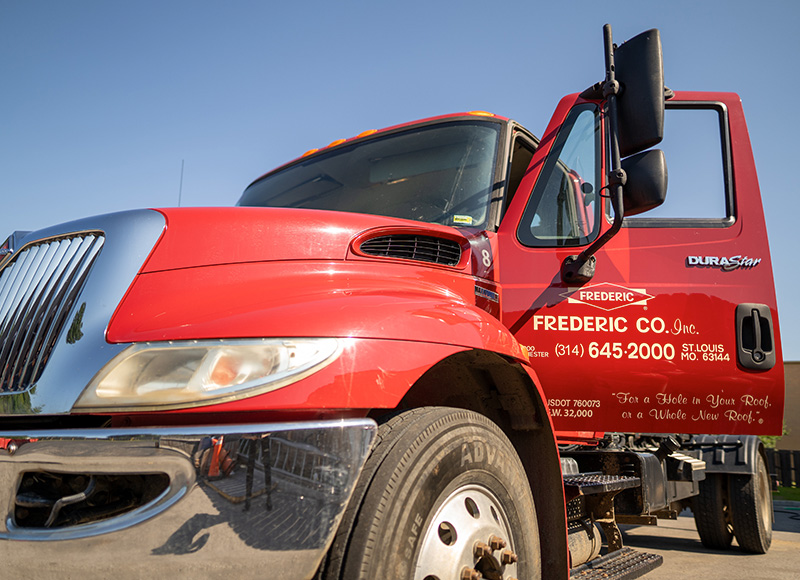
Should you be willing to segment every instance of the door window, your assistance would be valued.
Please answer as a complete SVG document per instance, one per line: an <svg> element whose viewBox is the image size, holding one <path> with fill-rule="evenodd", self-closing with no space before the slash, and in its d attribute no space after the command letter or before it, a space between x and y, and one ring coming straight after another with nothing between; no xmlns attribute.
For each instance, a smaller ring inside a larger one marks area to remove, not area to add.
<svg viewBox="0 0 800 580"><path fill-rule="evenodd" d="M534 188L518 231L518 237L523 244L533 247L575 246L588 243L596 234L598 228L599 190L601 183L600 172L601 130L599 113L595 105L581 105L572 109L561 129Z"/></svg>
<svg viewBox="0 0 800 580"><path fill-rule="evenodd" d="M625 227L722 227L733 223L734 211L730 185L731 179L729 171L725 111L721 105L717 105L668 102L665 118L664 139L658 147L665 152L668 171L668 188L665 202L659 207L635 217L625 219Z"/></svg>

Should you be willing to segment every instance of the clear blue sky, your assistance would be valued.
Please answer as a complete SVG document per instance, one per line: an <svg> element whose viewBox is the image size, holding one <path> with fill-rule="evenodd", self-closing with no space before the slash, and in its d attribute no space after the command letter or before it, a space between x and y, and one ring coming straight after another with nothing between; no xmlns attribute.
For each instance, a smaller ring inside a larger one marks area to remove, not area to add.
<svg viewBox="0 0 800 580"><path fill-rule="evenodd" d="M756 157L772 247L785 359L800 360L800 313L797 260L798 190L792 171L798 166L798 115L792 108L800 92L797 62L800 55L800 1L682 1L448 2L405 0L401 2L275 2L139 0L135 2L70 0L0 1L0 240L15 229L34 229L83 216L131 208L177 206L182 159L185 165L181 205L233 205L244 187L259 174L310 149L366 130L442 113L481 109L512 117L540 135L560 97L603 78L602 24L611 23L618 43L652 26L662 29L666 82L673 89L736 91L742 96Z"/></svg>

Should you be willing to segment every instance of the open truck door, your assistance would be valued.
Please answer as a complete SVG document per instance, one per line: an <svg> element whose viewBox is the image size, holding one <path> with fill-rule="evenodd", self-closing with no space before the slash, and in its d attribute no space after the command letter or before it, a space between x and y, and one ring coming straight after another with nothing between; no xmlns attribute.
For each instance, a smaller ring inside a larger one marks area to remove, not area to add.
<svg viewBox="0 0 800 580"><path fill-rule="evenodd" d="M783 370L769 248L754 162L740 100L732 93L674 93L663 87L658 31L648 31L618 48L610 45L610 30L606 38L611 61L606 82L561 101L497 234L503 259L504 322L527 347L545 390L557 430L674 433L780 434L783 411ZM666 154L647 148L662 141L661 117ZM670 166L668 187L665 157Z"/></svg>

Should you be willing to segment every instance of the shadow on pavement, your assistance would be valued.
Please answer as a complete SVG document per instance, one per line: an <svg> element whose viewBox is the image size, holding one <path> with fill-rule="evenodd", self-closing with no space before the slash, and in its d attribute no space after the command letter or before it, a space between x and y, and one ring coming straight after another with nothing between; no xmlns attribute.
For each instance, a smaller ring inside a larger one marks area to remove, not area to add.
<svg viewBox="0 0 800 580"><path fill-rule="evenodd" d="M775 502L774 509L775 519L773 529L775 531L791 532L800 533L800 502L794 502L783 501L779 502Z"/></svg>
<svg viewBox="0 0 800 580"><path fill-rule="evenodd" d="M735 542L730 550L712 550L703 546L697 534L691 510L684 510L677 520L660 520L658 526L636 526L628 525L620 526L623 536L624 545L645 550L662 550L691 552L695 553L749 556L750 554L739 550ZM774 516L773 531L800 534L800 502L779 501L774 504Z"/></svg>
<svg viewBox="0 0 800 580"><path fill-rule="evenodd" d="M706 554L714 553L729 556L749 556L752 555L739 550L735 543L731 550L712 550L703 546L696 534L693 520L690 515L686 522L690 527L684 531L694 532L695 538L690 538L666 535L663 527L635 526L621 526L624 545L644 551L675 551L691 553ZM653 533L648 533L651 529Z"/></svg>

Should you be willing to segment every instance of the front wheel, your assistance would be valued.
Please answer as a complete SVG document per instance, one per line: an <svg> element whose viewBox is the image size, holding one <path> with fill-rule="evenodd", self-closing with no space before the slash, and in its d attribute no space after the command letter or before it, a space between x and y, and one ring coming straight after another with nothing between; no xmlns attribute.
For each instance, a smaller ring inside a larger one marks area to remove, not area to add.
<svg viewBox="0 0 800 580"><path fill-rule="evenodd" d="M381 578L404 580L443 580L475 578L501 579L541 577L540 551L535 508L525 472L512 445L496 425L481 415L463 410L443 408L421 408L398 414L380 426L376 445L368 461L331 550L326 576L329 580L363 580Z"/></svg>

